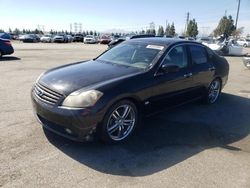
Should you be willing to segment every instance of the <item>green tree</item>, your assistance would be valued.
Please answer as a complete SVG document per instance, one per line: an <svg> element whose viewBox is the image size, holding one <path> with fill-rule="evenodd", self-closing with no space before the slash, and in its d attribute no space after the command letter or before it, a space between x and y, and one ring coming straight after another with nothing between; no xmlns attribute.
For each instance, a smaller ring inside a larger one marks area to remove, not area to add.
<svg viewBox="0 0 250 188"><path fill-rule="evenodd" d="M170 27L169 35L173 37L175 36L175 27L173 21Z"/></svg>
<svg viewBox="0 0 250 188"><path fill-rule="evenodd" d="M150 34L151 32L150 28L149 30L148 28L146 31L146 34Z"/></svg>
<svg viewBox="0 0 250 188"><path fill-rule="evenodd" d="M157 35L159 36L163 36L164 34L164 30L163 26L159 26L158 32Z"/></svg>
<svg viewBox="0 0 250 188"><path fill-rule="evenodd" d="M88 33L91 35L93 35L93 31L92 30Z"/></svg>
<svg viewBox="0 0 250 188"><path fill-rule="evenodd" d="M141 34L145 34L145 30L143 30L139 33Z"/></svg>
<svg viewBox="0 0 250 188"><path fill-rule="evenodd" d="M12 33L12 29L10 27L9 29L9 33Z"/></svg>
<svg viewBox="0 0 250 188"><path fill-rule="evenodd" d="M0 33L4 33L4 30L2 29L0 29Z"/></svg>
<svg viewBox="0 0 250 188"><path fill-rule="evenodd" d="M37 34L39 34L41 32L37 29L35 29L34 33Z"/></svg>
<svg viewBox="0 0 250 188"><path fill-rule="evenodd" d="M237 29L232 32L232 35L237 38L241 38L240 37L244 32L244 27L241 27Z"/></svg>
<svg viewBox="0 0 250 188"><path fill-rule="evenodd" d="M19 29L15 28L16 29L12 32L16 35L19 35L21 33Z"/></svg>
<svg viewBox="0 0 250 188"><path fill-rule="evenodd" d="M196 37L198 34L198 30L197 21L196 23L195 19L191 20L190 20L187 27L186 36L191 37Z"/></svg>
<svg viewBox="0 0 250 188"><path fill-rule="evenodd" d="M214 35L217 36L224 34L228 36L231 36L232 34L235 30L236 29L234 25L234 20L233 20L231 15L227 16L229 17L225 16L224 16L221 18L217 27L214 31Z"/></svg>
<svg viewBox="0 0 250 188"><path fill-rule="evenodd" d="M165 34L166 36L170 36L170 28L171 28L170 24L167 24L165 31Z"/></svg>
<svg viewBox="0 0 250 188"><path fill-rule="evenodd" d="M150 34L155 35L156 35L156 31L157 30L153 29L151 31L150 29Z"/></svg>

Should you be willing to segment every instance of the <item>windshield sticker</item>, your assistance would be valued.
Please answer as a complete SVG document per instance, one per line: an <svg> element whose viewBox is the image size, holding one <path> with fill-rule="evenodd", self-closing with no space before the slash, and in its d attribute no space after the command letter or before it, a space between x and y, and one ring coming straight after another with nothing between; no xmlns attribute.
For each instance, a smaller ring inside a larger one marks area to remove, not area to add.
<svg viewBox="0 0 250 188"><path fill-rule="evenodd" d="M149 45L145 48L160 50L163 50L164 48L164 46L153 45Z"/></svg>

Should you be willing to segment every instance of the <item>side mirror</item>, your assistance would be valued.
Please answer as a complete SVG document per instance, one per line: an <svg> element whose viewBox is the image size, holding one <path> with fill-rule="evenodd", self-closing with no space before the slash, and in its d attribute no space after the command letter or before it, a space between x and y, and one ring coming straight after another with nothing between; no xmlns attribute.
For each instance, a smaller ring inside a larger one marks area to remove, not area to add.
<svg viewBox="0 0 250 188"><path fill-rule="evenodd" d="M178 72L180 70L179 66L171 64L165 64L163 65L162 65L160 69L162 71L160 72L167 73L171 73Z"/></svg>

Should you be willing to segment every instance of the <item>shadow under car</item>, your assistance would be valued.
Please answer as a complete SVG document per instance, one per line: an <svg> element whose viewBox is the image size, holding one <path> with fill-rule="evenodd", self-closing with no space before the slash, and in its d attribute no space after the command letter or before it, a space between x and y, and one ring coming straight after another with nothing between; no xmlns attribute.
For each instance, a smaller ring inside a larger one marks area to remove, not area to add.
<svg viewBox="0 0 250 188"><path fill-rule="evenodd" d="M212 105L203 105L197 102L188 104L165 112L151 118L144 120L142 127L137 134L132 137L125 143L116 145L105 145L99 142L79 143L71 141L44 130L49 141L60 150L73 159L95 170L105 173L115 175L129 176L133 177L146 176L164 170L185 160L208 148L220 147L236 151L240 151L242 149L229 145L242 139L248 135L250 131L250 99L242 97L223 93L217 103Z"/></svg>

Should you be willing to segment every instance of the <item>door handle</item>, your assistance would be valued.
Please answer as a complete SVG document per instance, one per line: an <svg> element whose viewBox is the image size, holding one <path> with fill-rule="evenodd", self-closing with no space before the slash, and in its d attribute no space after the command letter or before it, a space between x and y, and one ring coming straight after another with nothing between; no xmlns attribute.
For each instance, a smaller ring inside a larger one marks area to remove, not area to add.
<svg viewBox="0 0 250 188"><path fill-rule="evenodd" d="M188 78L194 75L192 73L188 73L183 76L186 78Z"/></svg>

